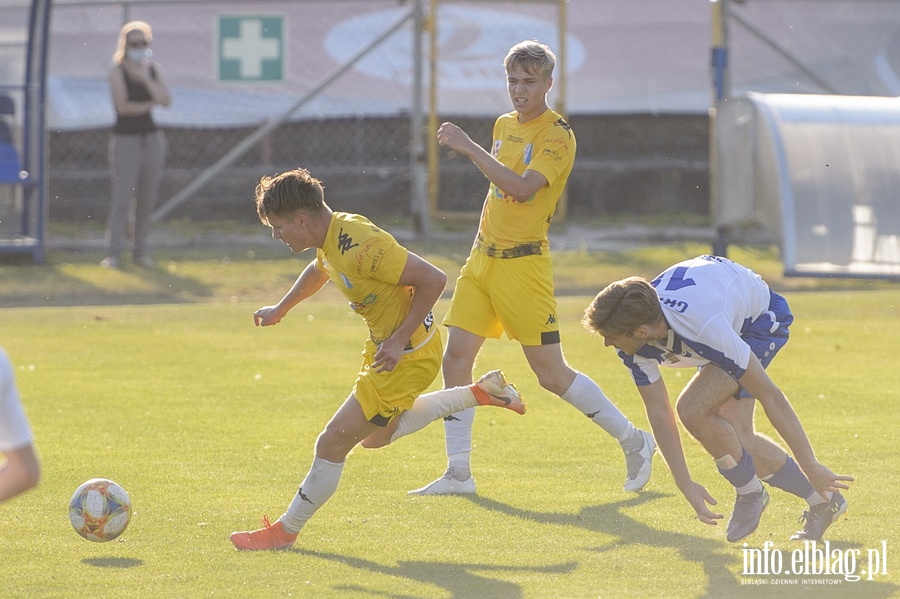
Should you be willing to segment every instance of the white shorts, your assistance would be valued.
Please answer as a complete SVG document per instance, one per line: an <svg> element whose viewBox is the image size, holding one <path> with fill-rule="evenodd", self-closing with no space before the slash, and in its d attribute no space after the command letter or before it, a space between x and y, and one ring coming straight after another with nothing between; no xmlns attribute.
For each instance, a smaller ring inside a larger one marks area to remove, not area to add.
<svg viewBox="0 0 900 599"><path fill-rule="evenodd" d="M6 452L24 447L33 444L33 438L31 429L19 399L19 395L15 383L12 365L6 353L0 348L0 451Z"/></svg>

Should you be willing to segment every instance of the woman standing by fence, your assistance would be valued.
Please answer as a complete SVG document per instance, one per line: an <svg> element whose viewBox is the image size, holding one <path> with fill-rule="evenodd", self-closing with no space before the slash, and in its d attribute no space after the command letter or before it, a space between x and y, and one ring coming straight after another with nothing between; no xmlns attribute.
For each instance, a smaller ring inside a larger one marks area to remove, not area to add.
<svg viewBox="0 0 900 599"><path fill-rule="evenodd" d="M116 119L109 145L109 158L112 194L107 230L108 250L102 266L117 269L121 252L126 249L130 214L134 210L132 255L134 264L150 269L156 265L147 253L147 240L150 229L150 216L157 203L167 147L166 139L154 122L151 110L155 105L168 106L172 99L161 65L151 61L152 30L146 22L132 21L122 26L109 78Z"/></svg>

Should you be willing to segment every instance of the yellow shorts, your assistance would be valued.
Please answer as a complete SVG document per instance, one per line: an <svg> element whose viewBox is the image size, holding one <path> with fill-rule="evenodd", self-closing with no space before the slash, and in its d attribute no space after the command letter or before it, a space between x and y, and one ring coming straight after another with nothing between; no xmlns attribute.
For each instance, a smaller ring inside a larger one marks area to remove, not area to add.
<svg viewBox="0 0 900 599"><path fill-rule="evenodd" d="M523 346L541 346L560 342L559 327L557 320L557 303L554 296L552 260L548 253L509 258L490 257L475 247L468 258L459 275L448 311L442 323L446 326L455 326L482 337L499 338L504 330L510 339L518 340Z"/></svg>
<svg viewBox="0 0 900 599"><path fill-rule="evenodd" d="M425 345L403 356L393 371L387 372L378 372L371 367L377 347L371 340L367 340L363 355L363 364L358 374L353 390L353 394L361 406L367 420L380 426L386 426L392 418L411 408L414 401L420 395L432 384L440 370L443 348L439 331L435 330L432 336Z"/></svg>

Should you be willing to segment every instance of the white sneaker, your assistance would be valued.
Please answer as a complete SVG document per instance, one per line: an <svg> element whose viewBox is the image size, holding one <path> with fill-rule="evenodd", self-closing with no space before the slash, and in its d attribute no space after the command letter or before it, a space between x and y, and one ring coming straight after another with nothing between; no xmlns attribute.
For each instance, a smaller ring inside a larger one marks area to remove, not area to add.
<svg viewBox="0 0 900 599"><path fill-rule="evenodd" d="M637 429L643 439L643 444L640 449L634 450L625 450L627 474L624 490L629 491L639 491L644 487L651 477L652 465L652 459L656 449L656 444L652 434L641 429Z"/></svg>
<svg viewBox="0 0 900 599"><path fill-rule="evenodd" d="M470 476L466 479L461 481L452 477L451 469L448 468L444 475L440 478L421 488L409 491L408 495L470 495L476 493L476 486L474 477Z"/></svg>

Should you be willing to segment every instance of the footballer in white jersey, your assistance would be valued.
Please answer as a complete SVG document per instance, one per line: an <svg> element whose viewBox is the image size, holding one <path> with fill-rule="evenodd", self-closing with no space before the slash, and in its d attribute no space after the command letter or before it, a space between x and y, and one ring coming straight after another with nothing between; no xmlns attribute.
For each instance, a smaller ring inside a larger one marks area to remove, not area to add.
<svg viewBox="0 0 900 599"><path fill-rule="evenodd" d="M786 344L793 317L784 298L773 292L756 273L726 258L704 255L675 264L651 281L632 276L607 285L585 311L584 327L603 336L605 346L614 346L635 380L656 438L677 485L704 524L714 524L723 517L708 508L718 502L690 475L681 444L674 410L658 367L700 367L676 399L678 420L712 457L719 471L735 488L736 500L726 531L726 540L737 543L754 532L770 499L763 482L805 500L809 507L800 518L807 524L790 538L794 540L820 540L827 528L847 510L847 502L840 492L853 477L836 474L818 461L801 422L787 398L764 371L776 353ZM754 425L755 399L763 405L767 417L790 448L797 460L771 439L756 432Z"/></svg>
<svg viewBox="0 0 900 599"><path fill-rule="evenodd" d="M670 328L666 339L650 341L633 355L620 351L619 355L630 369L637 385L646 385L660 378L659 366L674 367L697 367L712 362L739 380L748 366L751 350L765 367L788 340L788 328L794 319L783 297L773 292L757 273L726 258L706 255L681 262L660 273L651 283L656 289L664 316Z"/></svg>

